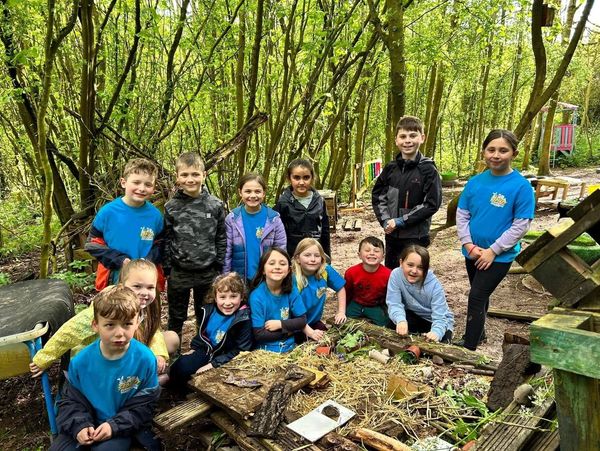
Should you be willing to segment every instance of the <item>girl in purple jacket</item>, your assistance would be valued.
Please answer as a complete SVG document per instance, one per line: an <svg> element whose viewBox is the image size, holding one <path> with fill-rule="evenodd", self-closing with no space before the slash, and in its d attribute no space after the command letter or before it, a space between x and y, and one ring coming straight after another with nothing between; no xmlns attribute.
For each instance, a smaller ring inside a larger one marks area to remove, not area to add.
<svg viewBox="0 0 600 451"><path fill-rule="evenodd" d="M266 192L266 184L261 175L254 173L249 173L240 178L238 189L242 205L232 210L225 220L227 244L223 273L236 272L246 281L252 280L256 273L261 255L269 247L280 247L285 249L287 243L285 229L278 213L263 204Z"/></svg>

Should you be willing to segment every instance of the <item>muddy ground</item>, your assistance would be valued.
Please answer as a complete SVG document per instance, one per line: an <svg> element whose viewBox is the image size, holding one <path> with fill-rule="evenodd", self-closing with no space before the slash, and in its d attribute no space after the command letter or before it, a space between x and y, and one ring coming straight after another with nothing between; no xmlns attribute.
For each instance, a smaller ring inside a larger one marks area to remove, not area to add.
<svg viewBox="0 0 600 451"><path fill-rule="evenodd" d="M49 445L49 430L41 394L40 382L25 375L0 382L0 449L17 450L46 449ZM432 257L431 266L444 286L449 304L456 316L455 336L461 336L464 330L469 285L459 242L456 236L456 228L452 227L439 232L429 248ZM509 274L495 291L490 301L493 308L543 314L552 298L537 282L527 275ZM375 219L369 204L359 211L341 212L341 220L349 217L362 219L362 229L358 231L345 231L338 229L332 236L332 258L334 267L342 273L350 266L358 263L357 252L358 242L367 235L374 235L384 239L383 231ZM527 334L529 325L508 320L489 318L486 323L487 341L477 350L498 361L502 356L501 344L504 332ZM0 271L9 273L12 280L19 280L37 271L38 255L32 254L0 262ZM180 432L177 437L170 437L165 444L168 449L202 449L201 441L194 436L198 428L197 424ZM544 230L557 222L558 214L553 206L540 203L532 226L532 230ZM555 174L581 178L589 184L599 182L600 178L595 168L555 170ZM447 202L462 189L458 186L453 188L444 188L444 202L439 212L434 216L432 229L445 224ZM191 319L185 324L184 351L194 333L194 323ZM176 401L166 392L161 402L162 408L167 408ZM50 371L51 379L56 382L59 370L57 363ZM331 298L325 313L332 314L336 306ZM90 297L76 296L76 302L84 302ZM166 324L166 309L163 305L163 320ZM572 189L572 195L578 190Z"/></svg>

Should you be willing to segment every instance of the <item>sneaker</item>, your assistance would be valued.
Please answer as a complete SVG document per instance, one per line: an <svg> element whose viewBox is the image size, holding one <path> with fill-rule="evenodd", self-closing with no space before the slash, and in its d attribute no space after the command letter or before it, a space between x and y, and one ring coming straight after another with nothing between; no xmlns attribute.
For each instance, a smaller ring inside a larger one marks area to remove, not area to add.
<svg viewBox="0 0 600 451"><path fill-rule="evenodd" d="M457 340L452 343L455 346L461 347L474 351L476 350L476 348L472 349L465 346L465 342L464 337Z"/></svg>

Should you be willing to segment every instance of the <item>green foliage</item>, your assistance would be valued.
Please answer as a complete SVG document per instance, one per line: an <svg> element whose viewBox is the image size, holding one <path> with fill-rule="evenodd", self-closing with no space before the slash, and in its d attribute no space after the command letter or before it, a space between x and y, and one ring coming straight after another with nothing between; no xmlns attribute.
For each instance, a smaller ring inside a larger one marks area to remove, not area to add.
<svg viewBox="0 0 600 451"><path fill-rule="evenodd" d="M11 283L10 277L7 273L1 272L0 273L0 286L4 286L7 285Z"/></svg>
<svg viewBox="0 0 600 451"><path fill-rule="evenodd" d="M41 241L43 232L42 227L42 217L38 207L31 205L26 197L19 193L12 193L0 203L0 224L4 241L3 245L0 249L0 257L12 256L24 254L38 248ZM58 231L59 225L57 221L53 221L53 231Z"/></svg>
<svg viewBox="0 0 600 451"><path fill-rule="evenodd" d="M84 292L89 292L94 289L95 273L87 274L84 270L90 266L91 262L88 260L84 261L80 260L75 260L68 265L70 269L52 275L51 278L56 279L63 280L74 290Z"/></svg>

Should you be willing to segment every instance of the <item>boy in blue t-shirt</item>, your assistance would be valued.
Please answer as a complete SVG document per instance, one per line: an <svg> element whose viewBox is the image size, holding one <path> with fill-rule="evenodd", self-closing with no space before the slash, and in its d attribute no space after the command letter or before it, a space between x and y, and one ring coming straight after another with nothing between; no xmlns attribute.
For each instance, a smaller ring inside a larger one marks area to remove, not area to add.
<svg viewBox="0 0 600 451"><path fill-rule="evenodd" d="M159 210L151 204L148 200L153 193L157 174L157 168L151 161L144 159L133 159L126 164L120 183L125 192L123 196L116 199L103 206L98 212L92 223L91 230L84 248L99 261L99 265L96 277L96 287L98 291L109 285L117 283L120 270L124 264L134 259L143 258L158 264L162 259L160 246L163 232L163 217Z"/></svg>
<svg viewBox="0 0 600 451"><path fill-rule="evenodd" d="M74 357L69 366L68 381L62 398L58 404L59 410L57 420L59 435L51 446L50 450L76 449L82 446L110 450L128 450L134 438L144 449L160 450L160 444L150 431L154 408L159 396L159 391L156 360L152 352L145 345L132 338L139 324L140 303L132 290L121 285L104 289L94 300L94 318L91 326L100 337Z"/></svg>

